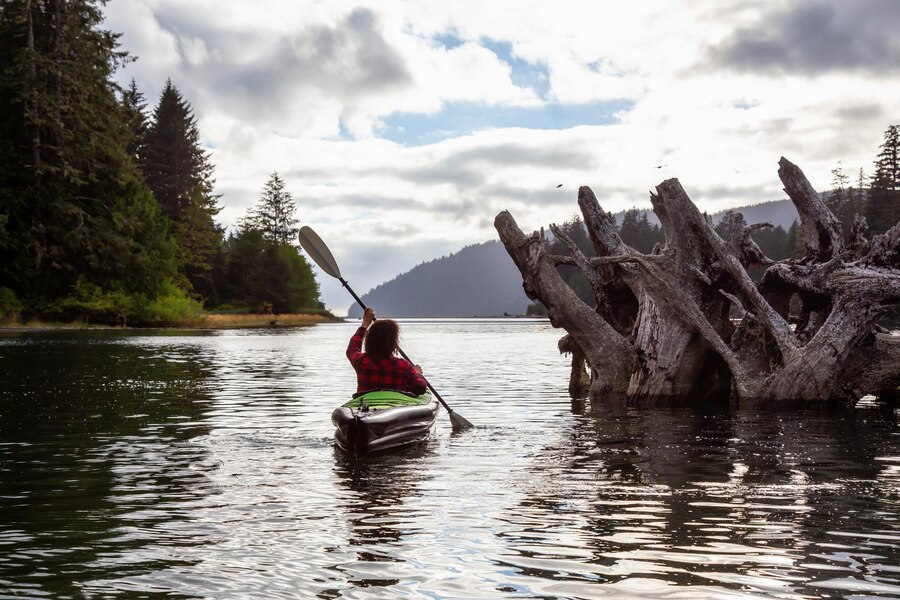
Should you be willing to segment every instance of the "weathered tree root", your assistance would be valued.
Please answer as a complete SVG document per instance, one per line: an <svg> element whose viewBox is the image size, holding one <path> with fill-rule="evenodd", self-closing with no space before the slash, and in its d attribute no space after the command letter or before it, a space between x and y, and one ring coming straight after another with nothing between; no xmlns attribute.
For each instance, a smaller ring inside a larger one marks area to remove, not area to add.
<svg viewBox="0 0 900 600"><path fill-rule="evenodd" d="M568 331L559 348L574 355L570 392L583 392L583 363L590 367L590 397L644 404L721 401L782 406L851 405L865 392L896 399L900 382L900 338L879 333L877 323L891 305L900 302L900 224L869 242L864 239L865 222L858 216L848 245L842 240L840 224L797 166L781 157L779 175L798 212L806 250L803 259L772 261L751 239L750 232L768 224L745 225L742 215L732 215L726 223L727 239L723 240L690 200L676 178L662 182L650 198L663 227L666 243L649 254L639 253L620 240L612 215L604 212L589 187L580 187L578 201L596 257L586 257L558 227L551 226L552 233L570 248L571 256L550 255L542 230L526 237L506 210L494 220L500 238L522 275L526 295L545 304L552 324ZM566 284L556 269L559 264L578 267L593 288L595 307L586 306ZM751 265L767 268L758 287L747 273ZM789 311L792 296L803 306L795 322Z"/></svg>

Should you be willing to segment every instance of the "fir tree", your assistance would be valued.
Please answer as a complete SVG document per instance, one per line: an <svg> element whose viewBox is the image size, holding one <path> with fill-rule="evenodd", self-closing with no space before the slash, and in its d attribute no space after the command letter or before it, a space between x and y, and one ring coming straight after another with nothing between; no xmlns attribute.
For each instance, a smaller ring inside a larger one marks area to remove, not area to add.
<svg viewBox="0 0 900 600"><path fill-rule="evenodd" d="M221 209L217 204L217 196L213 194L212 166L207 152L202 148L198 126L190 106L169 79L162 92L151 123L147 129L139 159L141 170L157 201L172 224L171 232L178 244L180 269L190 282L196 292L208 297L214 293L210 274L215 257L221 246L222 230L213 219Z"/></svg>
<svg viewBox="0 0 900 600"><path fill-rule="evenodd" d="M299 221L296 217L296 205L291 194L285 188L285 183L279 176L277 172L273 172L264 187L260 201L248 217L247 224L261 231L264 238L273 242L284 245L290 245L294 243L298 230L297 225Z"/></svg>
<svg viewBox="0 0 900 600"><path fill-rule="evenodd" d="M131 134L131 139L128 145L128 151L135 163L139 162L142 155L148 128L148 121L146 113L146 102L143 95L137 88L136 81L132 78L128 87L122 93L121 103L124 110L128 128Z"/></svg>
<svg viewBox="0 0 900 600"><path fill-rule="evenodd" d="M579 215L576 214L559 226L560 230L575 242L578 248L587 256L595 255L593 247L587 235L586 229ZM586 302L594 303L593 293L589 284L579 269L568 265L560 265L558 268L561 275L568 285L581 298ZM569 248L560 240L552 239L549 243L550 253L564 255L571 255ZM532 308L532 314L539 314L533 312L539 308Z"/></svg>
<svg viewBox="0 0 900 600"><path fill-rule="evenodd" d="M797 220L795 219L792 223L787 232L787 239L785 243L785 250L788 257L795 258L800 258L804 256L806 252L805 244L804 244L799 225Z"/></svg>
<svg viewBox="0 0 900 600"><path fill-rule="evenodd" d="M836 166L831 172L833 177L831 193L824 197L826 205L841 223L844 240L849 241L853 224L857 213L862 214L862 208L855 192L849 182L851 178L843 172L843 162L839 160Z"/></svg>
<svg viewBox="0 0 900 600"><path fill-rule="evenodd" d="M117 35L102 29L101 2L93 0L28 1L0 3L0 212L6 224L0 243L0 281L33 306L52 307L77 288L98 290L98 294L118 293L152 299L170 290L174 269L174 249L155 201L140 177L127 150L130 134L111 76L127 57L118 48Z"/></svg>
<svg viewBox="0 0 900 600"><path fill-rule="evenodd" d="M658 226L650 224L646 211L642 211L637 208L633 208L625 211L619 230L620 236L625 243L642 253L650 253L658 242L663 241L664 237L661 230Z"/></svg>
<svg viewBox="0 0 900 600"><path fill-rule="evenodd" d="M900 218L900 128L896 125L891 125L885 132L881 150L877 156L874 165L874 171L866 204L866 213L870 234L875 234L885 231L897 223Z"/></svg>
<svg viewBox="0 0 900 600"><path fill-rule="evenodd" d="M843 171L843 162L839 160L835 168L831 170L833 178L832 187L832 196L835 201L842 202L846 200L846 191L849 181L849 177Z"/></svg>
<svg viewBox="0 0 900 600"><path fill-rule="evenodd" d="M860 206L865 206L867 198L866 190L869 177L865 173L863 168L860 166L857 177L857 184L856 188L857 192L857 200Z"/></svg>
<svg viewBox="0 0 900 600"><path fill-rule="evenodd" d="M781 225L777 225L773 228L758 229L752 233L752 238L757 244L765 255L774 260L780 260L788 257L788 234Z"/></svg>
<svg viewBox="0 0 900 600"><path fill-rule="evenodd" d="M277 172L273 172L264 187L258 203L249 209L245 217L239 220L237 232L230 235L224 246L223 253L224 258L222 272L224 279L219 285L225 302L258 312L295 312L301 309L319 307L319 288L309 264L294 244L297 232L296 205Z"/></svg>

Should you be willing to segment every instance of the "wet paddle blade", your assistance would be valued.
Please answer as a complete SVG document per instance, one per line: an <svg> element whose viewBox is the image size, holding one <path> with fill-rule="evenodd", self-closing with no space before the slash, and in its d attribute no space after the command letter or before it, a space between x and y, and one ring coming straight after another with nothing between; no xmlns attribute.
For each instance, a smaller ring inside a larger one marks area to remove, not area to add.
<svg viewBox="0 0 900 600"><path fill-rule="evenodd" d="M299 240L300 244L307 253L324 272L333 277L340 279L341 275L340 270L332 254L327 246L310 226L302 226L299 231Z"/></svg>
<svg viewBox="0 0 900 600"><path fill-rule="evenodd" d="M450 411L449 415L451 422L452 430L455 432L462 431L468 429L476 427L466 419L454 411Z"/></svg>

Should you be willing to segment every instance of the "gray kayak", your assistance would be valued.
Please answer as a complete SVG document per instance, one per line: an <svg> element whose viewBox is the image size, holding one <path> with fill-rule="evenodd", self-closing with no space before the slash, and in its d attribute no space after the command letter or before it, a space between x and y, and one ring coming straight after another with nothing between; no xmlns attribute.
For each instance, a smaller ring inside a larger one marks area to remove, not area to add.
<svg viewBox="0 0 900 600"><path fill-rule="evenodd" d="M335 426L335 441L342 450L357 457L423 441L429 435L434 424L439 407L438 401L428 392L419 396L392 390L378 390L356 395L353 399L333 411L331 420Z"/></svg>

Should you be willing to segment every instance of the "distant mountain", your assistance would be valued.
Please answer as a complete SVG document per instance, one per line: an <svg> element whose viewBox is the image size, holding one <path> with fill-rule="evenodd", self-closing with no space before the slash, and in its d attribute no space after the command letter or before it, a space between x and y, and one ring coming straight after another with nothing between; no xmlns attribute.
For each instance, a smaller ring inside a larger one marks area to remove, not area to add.
<svg viewBox="0 0 900 600"><path fill-rule="evenodd" d="M523 292L521 276L505 249L499 241L490 241L485 243L468 246L453 254L421 264L389 281L378 286L362 296L363 302L376 308L378 314L387 317L459 317L517 315L523 314L530 301ZM792 203L786 199L735 209L743 214L748 223L768 221L787 230L798 215ZM355 304L348 310L348 318L361 317L361 309ZM650 223L660 223L652 211L647 211ZM711 215L714 222L720 220L725 210ZM621 224L624 211L615 215L617 224Z"/></svg>
<svg viewBox="0 0 900 600"><path fill-rule="evenodd" d="M481 317L523 314L530 301L523 292L521 276L505 249L499 241L490 241L485 243L468 246L456 253L421 264L389 281L378 286L362 296L362 301L376 309L377 314L387 317ZM348 318L359 318L362 310L355 304L348 310Z"/></svg>

